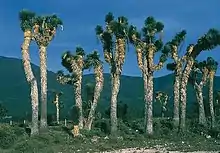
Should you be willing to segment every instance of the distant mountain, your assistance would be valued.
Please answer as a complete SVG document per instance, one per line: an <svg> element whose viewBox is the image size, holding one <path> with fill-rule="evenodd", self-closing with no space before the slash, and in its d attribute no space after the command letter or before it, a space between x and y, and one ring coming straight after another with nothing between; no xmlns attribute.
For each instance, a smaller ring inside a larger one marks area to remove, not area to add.
<svg viewBox="0 0 220 153"><path fill-rule="evenodd" d="M3 102L9 111L9 114L13 116L24 116L26 112L31 113L31 107L29 93L29 88L25 78L21 59L2 57L0 57L0 69L1 73L0 78L0 102ZM141 77L121 76L121 86L119 94L119 99L123 102L128 104L129 110L137 116L141 116L143 113L144 104L143 99L144 96L143 91L143 82ZM56 80L56 75L54 72L48 71L48 90L54 89L60 91L65 92L61 99L65 105L64 110L60 110L63 116L67 114L74 102L73 90L71 86L66 85L66 86L59 84ZM165 76L154 79L154 86L156 92L158 90L166 92L171 96L173 95L173 81L174 75L170 74ZM104 89L101 95L101 99L99 105L99 110L102 111L108 108L110 104L111 87L109 74L104 74L105 83L104 85ZM190 85L188 87L188 104L193 104L195 101L195 95L194 91ZM48 113L55 113L55 108L51 102L52 98L51 95L48 95ZM39 83L40 78L39 67L33 64L32 65L33 71ZM83 80L83 86L87 82L94 81L93 75L91 74L89 75L84 75ZM215 90L220 83L220 77L215 77ZM160 108L159 104L155 103L155 113L158 114ZM169 104L172 110L172 96Z"/></svg>

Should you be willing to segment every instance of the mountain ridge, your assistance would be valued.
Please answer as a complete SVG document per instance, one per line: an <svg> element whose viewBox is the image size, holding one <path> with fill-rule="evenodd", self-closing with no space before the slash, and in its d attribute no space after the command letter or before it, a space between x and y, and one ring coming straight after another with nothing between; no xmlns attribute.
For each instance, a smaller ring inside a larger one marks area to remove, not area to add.
<svg viewBox="0 0 220 153"><path fill-rule="evenodd" d="M0 68L1 72L0 79L0 101L6 106L9 111L9 114L13 116L24 116L25 112L31 113L31 107L29 93L30 92L24 73L21 59L1 56L0 59ZM121 75L121 83L119 95L117 100L128 104L129 109L133 112L135 111L137 116L143 116L144 100L143 102L144 95L143 86L143 82L142 78L137 76L133 77L134 76ZM48 71L48 90L61 90L64 94L61 98L65 105L64 110L61 110L61 115L65 116L69 114L64 112L69 112L71 107L74 103L73 88L69 85L63 85L59 84L56 80L56 74L52 71ZM156 91L160 90L166 92L171 96L169 104L172 110L173 81L174 75L169 73L168 75L156 78L154 78L154 90ZM98 107L100 111L104 111L110 105L111 87L110 76L107 72L104 75L104 87ZM191 106L195 100L194 91L190 84L188 87L188 94L187 98ZM55 113L55 106L51 103L52 98L50 94L48 94L48 113ZM32 68L38 82L38 86L39 88L40 76L39 66L32 64ZM86 82L94 82L93 74L87 74L83 76L83 88ZM214 89L219 89L216 84L220 84L220 77L216 76L215 80ZM158 109L160 109L159 104L155 102L154 105L158 114ZM84 89L82 94L85 94ZM204 91L207 92L207 89Z"/></svg>

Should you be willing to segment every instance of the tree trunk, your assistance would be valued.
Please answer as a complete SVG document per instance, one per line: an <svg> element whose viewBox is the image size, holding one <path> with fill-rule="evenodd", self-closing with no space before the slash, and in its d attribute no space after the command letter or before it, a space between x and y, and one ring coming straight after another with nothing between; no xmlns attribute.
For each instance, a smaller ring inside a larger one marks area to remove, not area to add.
<svg viewBox="0 0 220 153"><path fill-rule="evenodd" d="M110 119L111 117L110 121L111 119L111 133L112 135L116 135L118 123L117 122L117 97L119 92L120 84L120 75L115 73L116 74L112 74L111 76L112 82L112 89L111 104Z"/></svg>
<svg viewBox="0 0 220 153"><path fill-rule="evenodd" d="M79 123L79 129L83 129L83 115L82 102L81 87L82 81L82 77L80 74L79 79L75 84L75 99L76 105L78 108L79 113L79 117L78 122L79 120L78 125Z"/></svg>
<svg viewBox="0 0 220 153"><path fill-rule="evenodd" d="M192 69L194 62L194 60L193 59L189 59L186 64L186 66L183 72L183 74L181 80L180 98L180 104L181 108L180 115L180 131L181 131L185 130L186 114L186 107L187 93L187 89L188 79Z"/></svg>
<svg viewBox="0 0 220 153"><path fill-rule="evenodd" d="M26 31L24 34L24 41L22 45L22 58L25 75L28 83L29 83L31 89L30 98L31 96L32 114L32 120L31 135L35 135L39 133L38 124L38 102L39 104L38 97L38 90L36 78L35 78L31 67L29 51L29 44L30 46L32 36L31 31Z"/></svg>
<svg viewBox="0 0 220 153"><path fill-rule="evenodd" d="M45 46L41 46L39 47L40 61L40 69L41 85L41 114L40 125L40 129L42 132L47 130L47 55L46 48Z"/></svg>
<svg viewBox="0 0 220 153"><path fill-rule="evenodd" d="M196 90L196 96L199 107L199 124L206 125L205 109L204 107L203 98L203 88L201 86L197 85L194 86L194 87Z"/></svg>
<svg viewBox="0 0 220 153"><path fill-rule="evenodd" d="M211 72L210 74L209 87L209 104L210 108L211 120L211 126L212 128L215 127L215 115L214 111L213 98L213 87L214 77L214 73Z"/></svg>
<svg viewBox="0 0 220 153"><path fill-rule="evenodd" d="M179 75L175 75L174 86L174 108L173 112L174 110L173 115L174 124L177 128L179 125L179 114L180 116L179 112L179 108L180 94L179 96L180 88L180 77Z"/></svg>
<svg viewBox="0 0 220 153"><path fill-rule="evenodd" d="M57 124L59 124L59 102L57 102L56 105L56 116Z"/></svg>
<svg viewBox="0 0 220 153"><path fill-rule="evenodd" d="M146 113L147 111L146 121L147 125L146 123L145 127L146 125L145 130L148 135L153 135L153 74L151 71L148 75L148 82L147 86L148 84L147 100L147 108Z"/></svg>
<svg viewBox="0 0 220 153"><path fill-rule="evenodd" d="M147 123L148 119L148 62L146 56L143 56L143 67L140 67L141 71L142 71L142 75L144 84L144 102L145 104L144 117L145 118L144 123L145 127L147 127L148 121ZM140 63L140 60L139 61Z"/></svg>
<svg viewBox="0 0 220 153"><path fill-rule="evenodd" d="M102 89L102 82L98 82L95 87L94 96L94 97L91 107L88 117L87 121L85 125L85 127L87 130L91 130L93 120L94 120L95 113L99 98L100 98L100 94Z"/></svg>

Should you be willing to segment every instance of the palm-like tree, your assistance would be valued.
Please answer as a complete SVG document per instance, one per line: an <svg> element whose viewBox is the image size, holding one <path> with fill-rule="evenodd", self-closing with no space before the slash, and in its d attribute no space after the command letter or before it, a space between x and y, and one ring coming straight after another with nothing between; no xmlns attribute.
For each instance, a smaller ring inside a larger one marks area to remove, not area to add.
<svg viewBox="0 0 220 153"><path fill-rule="evenodd" d="M214 127L215 125L215 114L214 110L213 97L213 93L214 77L217 70L218 64L212 57L208 57L207 62L208 72L209 70L208 74L209 78L209 103L211 118L211 126Z"/></svg>
<svg viewBox="0 0 220 153"><path fill-rule="evenodd" d="M111 73L112 88L111 103L111 118L111 134L115 134L117 130L117 97L119 92L120 84L120 78L122 70L123 65L125 60L126 48L126 44L128 29L128 20L124 16L118 17L118 20L115 20L113 15L112 13L108 13L105 18L106 26L103 30L102 26L98 25L95 30L96 30L96 34L102 42L105 61L109 64Z"/></svg>
<svg viewBox="0 0 220 153"><path fill-rule="evenodd" d="M47 48L49 44L55 36L58 26L62 26L62 22L60 18L59 19L56 15L53 15L49 16L39 16L35 17L34 22L34 27L33 25L34 30L33 37L37 44L39 48L40 64L41 87L41 115L40 126L41 130L45 130L47 127Z"/></svg>
<svg viewBox="0 0 220 153"><path fill-rule="evenodd" d="M169 98L169 97L167 93L161 91L157 91L159 92L156 92L156 95L155 100L159 102L161 105L161 116L164 117L165 113L168 109L167 108L168 104L167 106Z"/></svg>
<svg viewBox="0 0 220 153"><path fill-rule="evenodd" d="M184 30L180 31L182 32L177 33L173 39L168 43L166 44L165 49L169 50L170 52L170 56L173 60L175 62L171 63L168 63L167 65L167 69L171 71L174 71L174 102L173 117L174 125L177 127L179 124L179 108L180 94L179 96L180 90L180 81L182 73L182 69L183 63L185 59L185 56L180 57L179 55L179 51L181 51L182 44L184 40L186 35L186 31Z"/></svg>
<svg viewBox="0 0 220 153"><path fill-rule="evenodd" d="M197 56L203 51L207 50L211 50L215 48L220 45L220 34L218 30L214 29L210 29L206 34L199 38L196 44L190 44L187 49L187 51L185 55L187 55L186 57L186 61L185 66L182 72L181 82L180 93L181 110L180 115L180 129L181 131L185 129L186 106L187 90L188 79L194 64L194 62Z"/></svg>
<svg viewBox="0 0 220 153"><path fill-rule="evenodd" d="M31 91L30 95L31 99L32 111L32 122L31 135L35 135L39 133L38 124L38 107L39 103L38 98L38 91L37 82L32 70L30 61L30 57L29 48L32 38L32 32L33 24L34 26L33 20L35 16L35 13L32 12L27 10L23 10L19 12L20 26L22 30L24 33L24 40L21 49L23 65L26 78L27 81L30 86Z"/></svg>
<svg viewBox="0 0 220 153"><path fill-rule="evenodd" d="M103 74L103 63L100 59L100 56L97 51L94 51L94 52L87 55L86 62L85 61L86 68L88 68L93 67L94 71L96 84L95 84L93 100L89 113L88 118L86 122L85 127L86 129L91 130L92 123L94 118L95 112L100 95L103 88L104 79Z"/></svg>
<svg viewBox="0 0 220 153"><path fill-rule="evenodd" d="M82 100L82 78L84 66L84 59L85 53L82 47L76 47L75 55L71 54L69 51L65 52L62 57L62 64L72 75L74 79L72 83L73 83L75 94L75 101L77 108L78 106L79 114L79 128L82 129L83 127L83 117Z"/></svg>
<svg viewBox="0 0 220 153"><path fill-rule="evenodd" d="M135 46L137 55L138 63L140 70L141 70L144 82L145 96L145 122L146 130L145 128L146 133L152 135L153 133L153 73L156 71L161 69L167 59L168 54L168 50L164 50L163 47L163 43L160 37L159 39L156 38L157 34L161 34L163 31L164 25L160 22L156 21L153 17L149 17L145 20L145 24L142 30L143 38L139 38L141 37L141 33L138 32L134 26L130 26L129 31L129 38L131 43ZM154 64L154 57L156 52L159 52L157 51L162 51L159 62L158 64Z"/></svg>
<svg viewBox="0 0 220 153"><path fill-rule="evenodd" d="M62 102L60 102L60 96L64 93L62 92L53 91L54 97L52 103L55 105L56 109L56 120L58 125L60 122L59 117L60 119L60 109L64 107L62 106L64 106Z"/></svg>
<svg viewBox="0 0 220 153"><path fill-rule="evenodd" d="M199 108L199 124L206 125L205 108L204 109L203 92L203 88L205 85L207 81L208 71L207 65L207 61L199 62L196 61L194 64L189 80L189 81L193 86L195 90L196 94L196 96Z"/></svg>

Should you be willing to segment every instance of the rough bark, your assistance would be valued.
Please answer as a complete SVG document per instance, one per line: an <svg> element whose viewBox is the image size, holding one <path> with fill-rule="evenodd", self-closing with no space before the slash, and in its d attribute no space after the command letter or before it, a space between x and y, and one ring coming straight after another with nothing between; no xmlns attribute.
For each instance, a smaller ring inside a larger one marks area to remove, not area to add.
<svg viewBox="0 0 220 153"><path fill-rule="evenodd" d="M186 112L186 108L187 92L187 87L189 76L191 72L194 62L194 59L193 58L189 58L187 62L184 70L183 73L181 80L180 95L180 104L181 108L180 115L180 129L182 132L185 128Z"/></svg>
<svg viewBox="0 0 220 153"><path fill-rule="evenodd" d="M194 82L194 88L196 92L196 96L199 107L199 124L206 125L205 109L204 107L203 98L203 88L207 80L208 70L205 66L202 70L202 78L200 82L198 84L196 79Z"/></svg>
<svg viewBox="0 0 220 153"><path fill-rule="evenodd" d="M103 76L103 69L101 65L96 68L95 69L95 77L96 83L94 93L94 97L91 107L88 117L85 127L87 130L91 130L93 120L94 120L95 113L99 98L100 98L100 95L103 88L104 77Z"/></svg>
<svg viewBox="0 0 220 153"><path fill-rule="evenodd" d="M179 96L180 88L180 76L178 75L176 75L174 81L174 106L173 115L174 125L177 127L179 124L179 108L180 94Z"/></svg>
<svg viewBox="0 0 220 153"><path fill-rule="evenodd" d="M199 124L206 125L206 121L205 112L203 100L203 88L202 88L199 86L194 87L196 88L196 96L199 107Z"/></svg>
<svg viewBox="0 0 220 153"><path fill-rule="evenodd" d="M147 108L146 112L147 110L146 123L148 123L144 126L146 126L145 130L147 134L152 135L153 135L153 73L148 73L148 82L147 87L148 85L147 100Z"/></svg>
<svg viewBox="0 0 220 153"><path fill-rule="evenodd" d="M40 125L40 129L41 131L45 131L47 128L47 55L46 48L45 46L41 46L39 47L40 61L40 69L41 85L41 114Z"/></svg>
<svg viewBox="0 0 220 153"><path fill-rule="evenodd" d="M59 102L57 102L56 105L56 116L57 124L61 123L59 121Z"/></svg>
<svg viewBox="0 0 220 153"><path fill-rule="evenodd" d="M180 113L179 115L180 102L179 104L180 100L180 84L182 73L182 66L183 58L185 57L179 58L178 53L178 47L174 45L172 45L172 54L171 56L176 64L176 68L174 72L175 76L174 81L174 105L173 116L174 126L177 127L179 126L179 121L180 119L179 120Z"/></svg>
<svg viewBox="0 0 220 153"><path fill-rule="evenodd" d="M214 111L213 98L213 90L214 76L215 73L214 72L210 72L209 77L209 103L211 118L211 126L214 127L215 127L215 115Z"/></svg>
<svg viewBox="0 0 220 153"><path fill-rule="evenodd" d="M148 65L147 61L148 63L146 56L144 56L143 59L143 65L142 74L144 85L144 101L145 105L144 118L145 118L144 123L145 126L148 125Z"/></svg>
<svg viewBox="0 0 220 153"><path fill-rule="evenodd" d="M38 96L38 90L36 78L35 78L31 67L29 51L29 46L31 42L32 36L31 31L27 31L25 32L24 33L24 42L23 42L21 50L22 50L22 60L25 74L27 81L30 86L31 91L30 95L31 99L32 111L32 120L31 135L35 135L39 133L38 122L38 105L39 101Z"/></svg>
<svg viewBox="0 0 220 153"><path fill-rule="evenodd" d="M111 104L110 119L111 117L111 133L112 135L116 134L117 130L118 123L117 122L117 97L119 92L120 84L120 75L116 74L113 76L112 74L112 89Z"/></svg>
<svg viewBox="0 0 220 153"><path fill-rule="evenodd" d="M122 70L122 67L124 63L125 59L125 39L117 38L115 46L114 63L114 65L111 65L111 77L112 87L111 104L111 109L110 113L111 123L111 134L114 135L117 133L118 126L117 119L117 99L120 87L120 78Z"/></svg>
<svg viewBox="0 0 220 153"><path fill-rule="evenodd" d="M82 76L80 75L78 80L76 82L74 86L75 86L74 91L75 89L75 98L76 106L78 107L79 113L79 117L78 121L80 122L78 122L80 130L81 129L83 129L83 114L82 103L81 90Z"/></svg>

